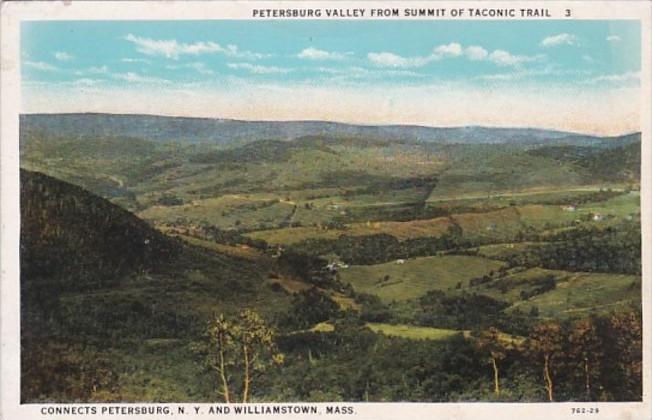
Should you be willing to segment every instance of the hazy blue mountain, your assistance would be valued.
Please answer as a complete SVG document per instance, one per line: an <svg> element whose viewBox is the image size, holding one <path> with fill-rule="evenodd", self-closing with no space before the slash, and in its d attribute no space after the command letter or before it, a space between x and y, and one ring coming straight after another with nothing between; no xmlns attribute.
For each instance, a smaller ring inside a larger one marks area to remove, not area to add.
<svg viewBox="0 0 652 420"><path fill-rule="evenodd" d="M591 145L603 143L604 138L559 131L525 128L496 128L475 126L459 127L429 127L414 125L357 125L319 121L248 121L221 119L174 117L157 116L83 113L79 114L31 114L21 115L21 133L38 132L66 138L101 136L142 138L155 141L170 141L190 143L209 143L219 145L241 144L264 139L274 139L287 140L305 136L360 137L390 140L453 143L508 143L537 144L541 143Z"/></svg>

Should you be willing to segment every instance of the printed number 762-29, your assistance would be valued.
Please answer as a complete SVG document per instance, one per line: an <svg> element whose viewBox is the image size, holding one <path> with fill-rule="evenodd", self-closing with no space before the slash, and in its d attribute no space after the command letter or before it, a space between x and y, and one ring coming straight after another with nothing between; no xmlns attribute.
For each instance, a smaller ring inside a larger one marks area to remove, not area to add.
<svg viewBox="0 0 652 420"><path fill-rule="evenodd" d="M572 408L571 409L571 413L574 414L595 414L599 413L599 409L596 407L590 407L588 408L584 407L580 407L578 408L574 407Z"/></svg>

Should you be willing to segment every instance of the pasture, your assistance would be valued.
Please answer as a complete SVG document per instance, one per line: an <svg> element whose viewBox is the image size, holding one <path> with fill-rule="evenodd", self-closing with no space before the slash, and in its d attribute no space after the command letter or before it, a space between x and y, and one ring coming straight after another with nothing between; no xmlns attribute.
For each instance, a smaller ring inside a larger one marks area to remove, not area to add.
<svg viewBox="0 0 652 420"><path fill-rule="evenodd" d="M341 280L350 283L357 291L377 295L383 302L402 301L417 298L432 290L444 290L455 289L458 283L466 284L470 279L485 275L498 270L503 266L502 262L480 257L447 255L409 259L402 263L395 261L382 264L363 266L352 266L341 271Z"/></svg>

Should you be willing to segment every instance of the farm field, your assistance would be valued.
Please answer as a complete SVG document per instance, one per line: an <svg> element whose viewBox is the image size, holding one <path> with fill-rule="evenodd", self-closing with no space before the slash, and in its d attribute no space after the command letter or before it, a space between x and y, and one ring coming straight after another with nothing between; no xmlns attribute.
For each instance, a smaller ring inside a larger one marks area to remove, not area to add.
<svg viewBox="0 0 652 420"><path fill-rule="evenodd" d="M555 289L540 295L535 296L524 301L519 301L513 304L511 309L517 308L523 311L528 311L533 307L537 307L541 316L545 318L569 318L591 314L607 313L625 307L636 305L639 299L639 292L641 285L639 277L630 275L621 275L597 273L565 273L565 275L557 280L557 285Z"/></svg>
<svg viewBox="0 0 652 420"><path fill-rule="evenodd" d="M416 298L431 290L445 290L454 289L458 283L467 283L470 279L483 276L493 271L497 271L504 265L502 262L479 257L465 256L433 256L404 260L400 260L377 265L363 266L352 266L341 272L342 280L351 284L356 290L376 295L386 302L405 300Z"/></svg>
<svg viewBox="0 0 652 420"><path fill-rule="evenodd" d="M397 325L378 323L369 323L365 324L374 332L378 332L390 336L395 336L409 339L420 340L440 340L452 337L451 336L463 334L464 332L460 331L422 327L417 327L409 325Z"/></svg>

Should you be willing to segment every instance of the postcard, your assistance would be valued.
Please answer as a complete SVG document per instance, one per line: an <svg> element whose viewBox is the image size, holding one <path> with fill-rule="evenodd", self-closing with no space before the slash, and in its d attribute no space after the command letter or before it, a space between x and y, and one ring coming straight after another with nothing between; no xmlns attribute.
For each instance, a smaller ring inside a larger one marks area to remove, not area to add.
<svg viewBox="0 0 652 420"><path fill-rule="evenodd" d="M649 2L200 1L17 2L2 3L1 281L1 417L6 420L215 418L362 419L648 419L652 410L650 390L651 204L651 6Z"/></svg>

